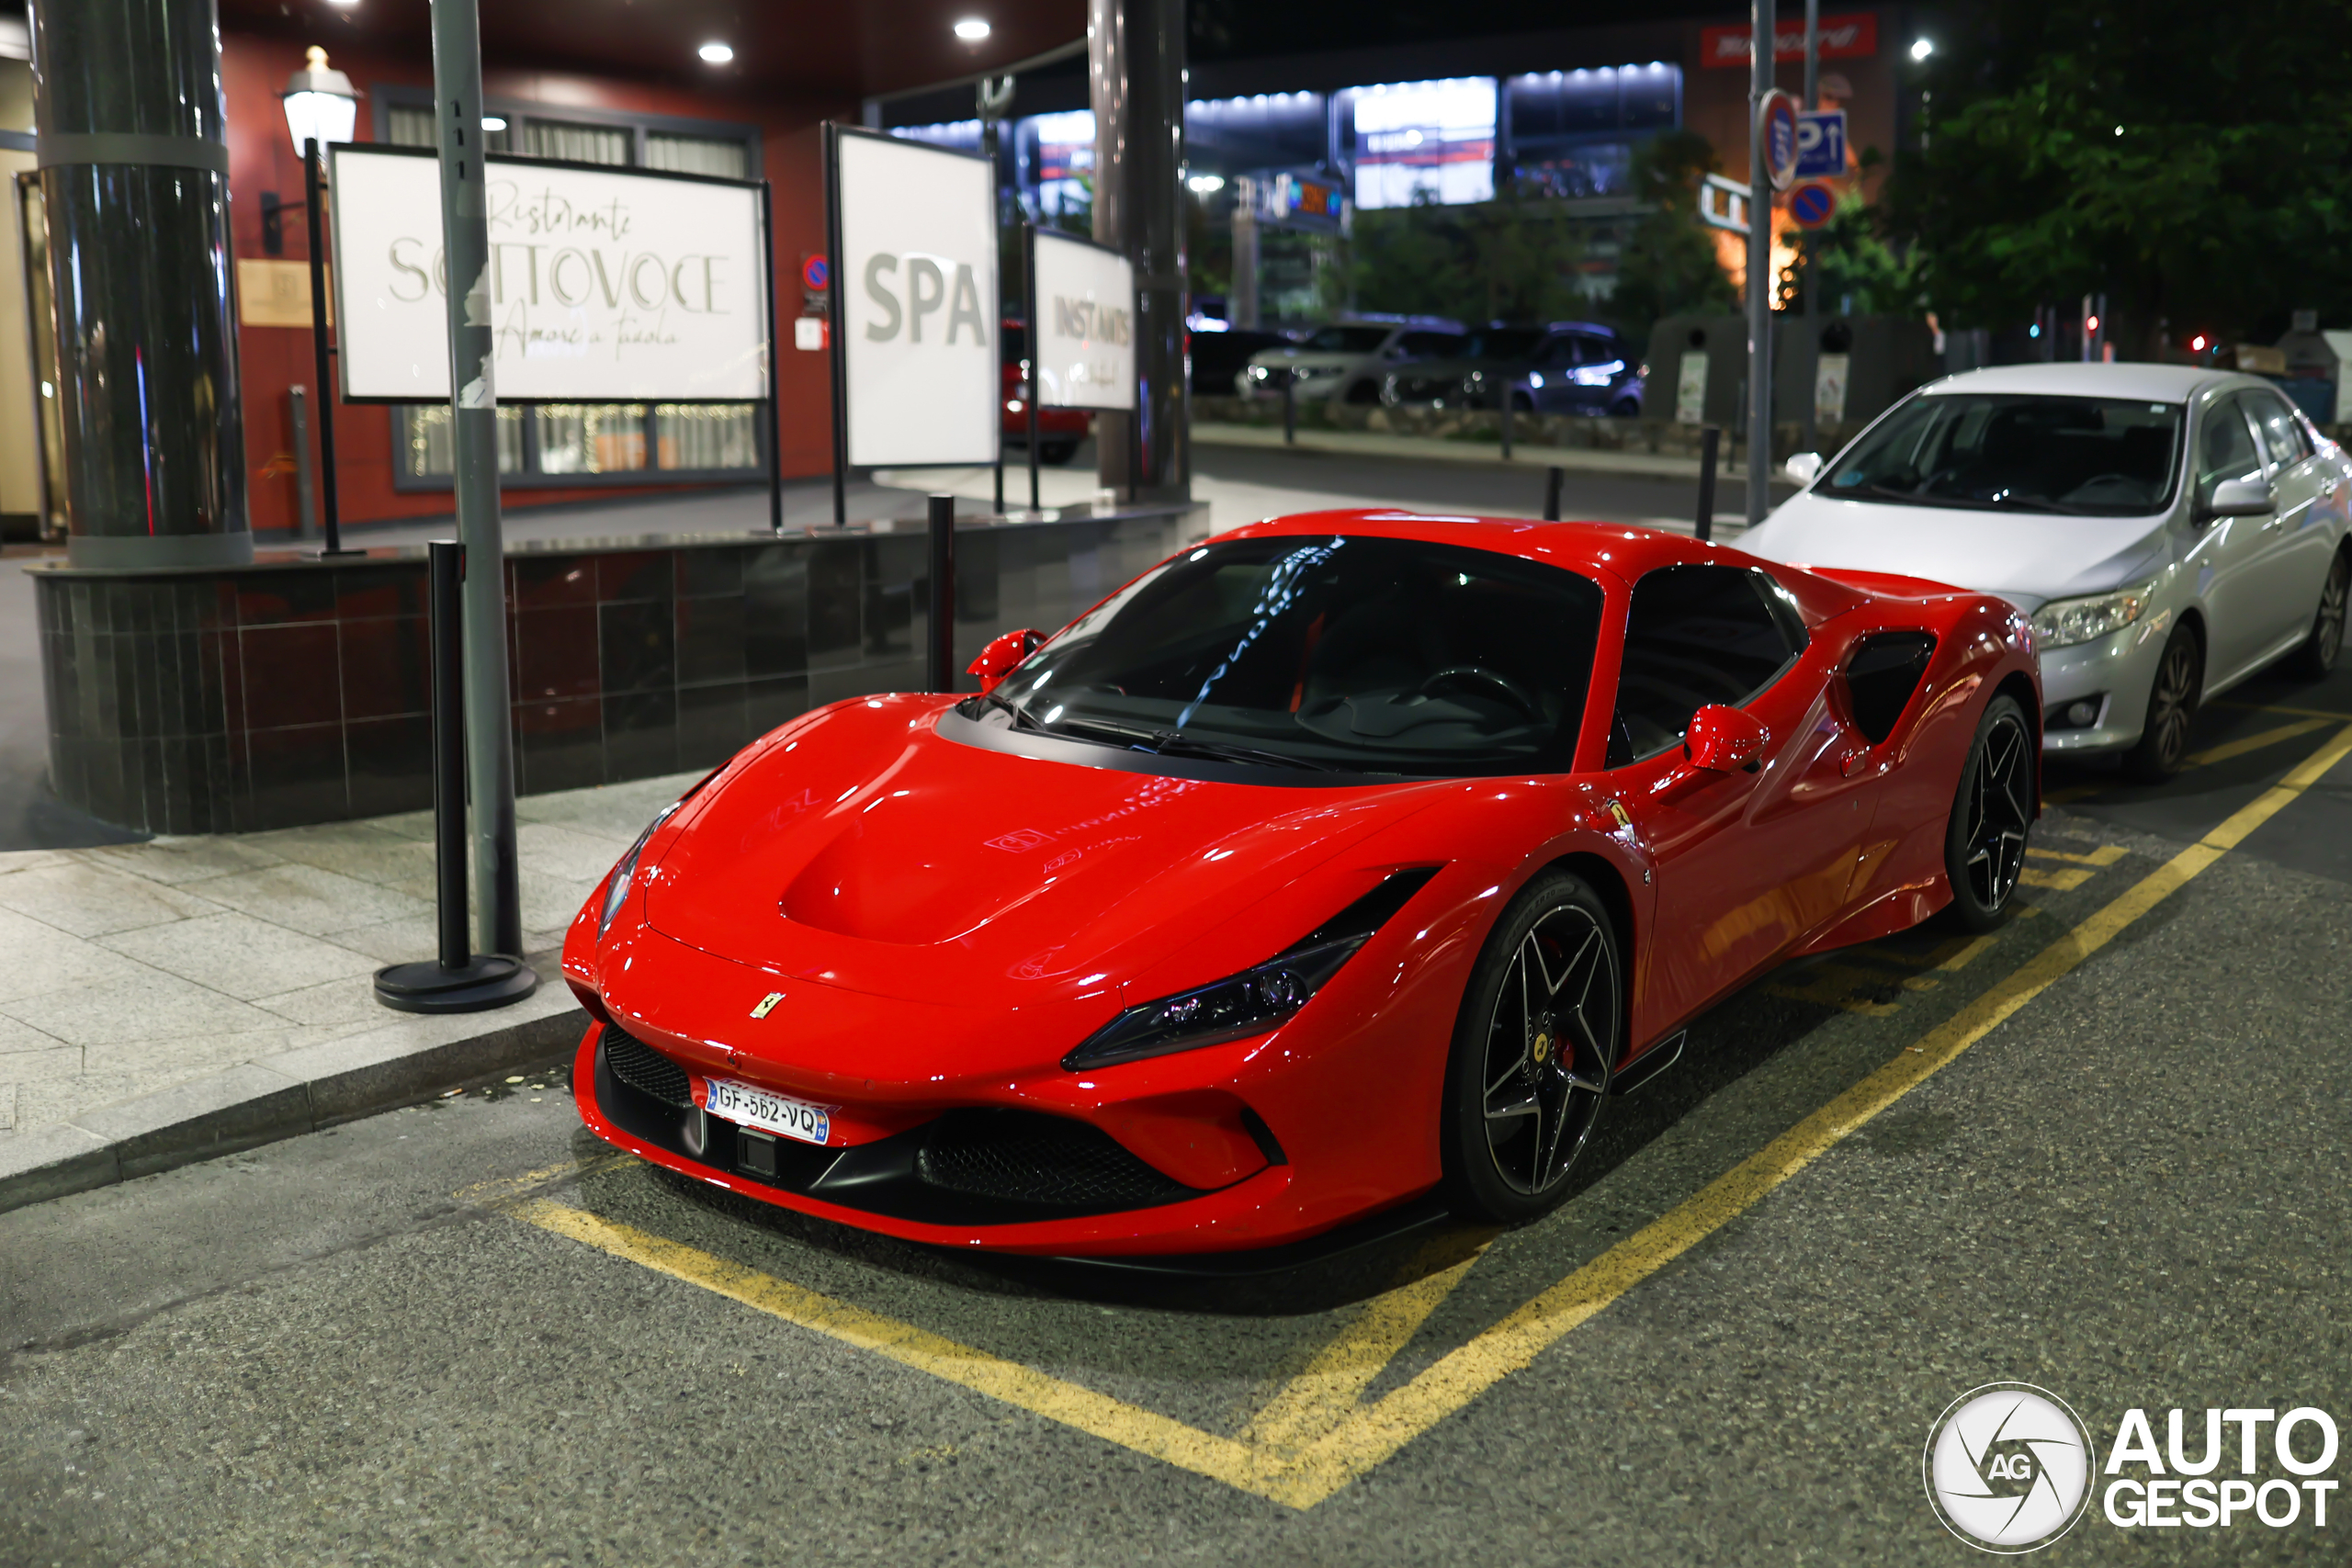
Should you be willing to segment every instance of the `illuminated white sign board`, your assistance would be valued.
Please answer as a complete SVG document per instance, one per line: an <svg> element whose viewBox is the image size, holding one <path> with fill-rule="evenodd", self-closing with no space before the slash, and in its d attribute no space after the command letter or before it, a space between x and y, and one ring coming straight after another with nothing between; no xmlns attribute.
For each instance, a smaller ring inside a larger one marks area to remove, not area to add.
<svg viewBox="0 0 2352 1568"><path fill-rule="evenodd" d="M838 336L846 386L847 459L853 467L994 463L999 454L1001 390L995 189L991 166L982 158L842 127L837 131L834 188L839 234L835 292L841 312Z"/></svg>
<svg viewBox="0 0 2352 1568"><path fill-rule="evenodd" d="M1132 410L1136 407L1135 292L1133 264L1124 255L1075 237L1039 228L1034 234L1034 321L1030 338L1039 401L1042 406L1104 410Z"/></svg>
<svg viewBox="0 0 2352 1568"><path fill-rule="evenodd" d="M744 183L491 158L487 186L496 396L516 401L752 400L767 398L763 232L758 187ZM341 144L333 149L332 203L341 372L346 400L443 402L450 396L438 161L428 153Z"/></svg>
<svg viewBox="0 0 2352 1568"><path fill-rule="evenodd" d="M1494 198L1493 167L1498 115L1498 91L1495 78L1476 77L1374 85L1354 89L1352 117L1356 141L1355 202L1362 210L1407 207L1422 198L1448 205L1489 201Z"/></svg>

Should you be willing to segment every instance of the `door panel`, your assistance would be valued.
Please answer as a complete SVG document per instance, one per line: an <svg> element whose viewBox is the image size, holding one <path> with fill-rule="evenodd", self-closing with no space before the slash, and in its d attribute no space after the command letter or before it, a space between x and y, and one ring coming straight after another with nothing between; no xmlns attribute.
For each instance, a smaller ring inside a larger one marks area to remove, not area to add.
<svg viewBox="0 0 2352 1568"><path fill-rule="evenodd" d="M2265 651L2305 632L2315 613L2323 582L2334 555L2335 541L2329 507L2322 503L2321 488L2338 476L2315 456L2314 450L2284 399L2270 392L2249 393L2247 400L2266 448L2279 497L2277 512L2261 531L2260 549L2253 566L2254 594L2265 612L2267 633L2259 646Z"/></svg>
<svg viewBox="0 0 2352 1568"><path fill-rule="evenodd" d="M2234 677L2276 636L2277 610L2267 604L2258 565L2268 546L2267 528L2276 519L2272 516L2219 517L2203 522L2187 557L2196 571L2208 618L2207 687ZM2204 413L2197 439L2197 501L2209 501L2215 485L2226 479L2267 477L2267 468L2241 395L2229 395L2216 400Z"/></svg>

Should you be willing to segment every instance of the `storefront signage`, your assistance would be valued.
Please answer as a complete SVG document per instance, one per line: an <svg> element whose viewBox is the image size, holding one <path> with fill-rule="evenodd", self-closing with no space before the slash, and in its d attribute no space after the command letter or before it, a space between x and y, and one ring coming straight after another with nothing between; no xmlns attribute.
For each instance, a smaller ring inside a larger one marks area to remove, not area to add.
<svg viewBox="0 0 2352 1568"><path fill-rule="evenodd" d="M1876 54L1876 13L1866 12L1820 17L1817 24L1818 59L1866 58ZM1702 28L1701 61L1702 67L1748 67L1753 54L1751 28L1718 25ZM1804 57L1804 29L1801 20L1792 24L1785 19L1777 21L1774 31L1774 59L1781 62L1799 62Z"/></svg>
<svg viewBox="0 0 2352 1568"><path fill-rule="evenodd" d="M1424 199L1449 205L1488 201L1494 197L1493 169L1498 90L1494 77L1478 77L1380 85L1353 89L1352 118L1355 138L1355 204L1363 210L1410 206Z"/></svg>
<svg viewBox="0 0 2352 1568"><path fill-rule="evenodd" d="M505 401L754 400L769 395L763 361L768 334L759 187L747 183L492 157L487 178L491 264L483 282L495 331L494 391ZM352 400L439 401L450 397L438 160L427 152L345 144L333 149L332 209L344 394Z"/></svg>
<svg viewBox="0 0 2352 1568"><path fill-rule="evenodd" d="M1051 230L1038 229L1034 242L1035 363L1039 403L1049 407L1131 410L1136 407L1134 266L1129 259L1104 247Z"/></svg>
<svg viewBox="0 0 2352 1568"><path fill-rule="evenodd" d="M998 456L1001 390L996 201L991 165L978 156L842 127L834 134L836 229L835 337L845 385L847 461L853 467L992 463Z"/></svg>

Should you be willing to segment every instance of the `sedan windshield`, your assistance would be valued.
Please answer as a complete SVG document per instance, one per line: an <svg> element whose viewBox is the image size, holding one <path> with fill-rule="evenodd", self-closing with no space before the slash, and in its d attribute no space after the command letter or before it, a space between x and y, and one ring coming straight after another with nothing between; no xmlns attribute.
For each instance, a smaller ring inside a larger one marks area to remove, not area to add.
<svg viewBox="0 0 2352 1568"><path fill-rule="evenodd" d="M1330 353L1366 354L1376 352L1387 338L1390 329L1379 326L1335 326L1320 328L1299 345L1308 351Z"/></svg>
<svg viewBox="0 0 2352 1568"><path fill-rule="evenodd" d="M1571 764L1593 659L1603 595L1591 580L1559 569L1479 550L1411 540L1360 536L1283 536L1204 546L1156 569L1076 623L965 713L983 722L1167 755L1225 760L1250 766L1437 776L1566 771Z"/></svg>
<svg viewBox="0 0 2352 1568"><path fill-rule="evenodd" d="M2006 509L2061 514L2137 515L2164 511L2171 504L2180 468L2184 407L2178 403L2023 394L1955 393L1915 397L1840 457L1815 487L1815 492L1838 499L1973 509Z"/></svg>

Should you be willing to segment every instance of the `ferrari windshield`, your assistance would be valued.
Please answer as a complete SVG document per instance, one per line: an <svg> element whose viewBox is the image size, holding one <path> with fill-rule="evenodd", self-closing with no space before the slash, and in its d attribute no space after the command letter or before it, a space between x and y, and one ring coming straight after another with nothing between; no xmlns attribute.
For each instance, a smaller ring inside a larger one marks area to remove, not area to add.
<svg viewBox="0 0 2352 1568"><path fill-rule="evenodd" d="M2180 471L2184 409L2179 403L2023 394L1955 393L1917 396L1859 440L1815 485L1814 492L1835 499L1915 505L2095 515L2143 515L2169 508Z"/></svg>
<svg viewBox="0 0 2352 1568"><path fill-rule="evenodd" d="M1570 767L1593 660L1603 595L1594 581L1564 570L1476 549L1393 537L1297 536L1234 541L1200 547L1159 567L1076 623L966 712L983 722L1173 756L1219 759L1247 765L1430 776L1566 771Z"/></svg>

